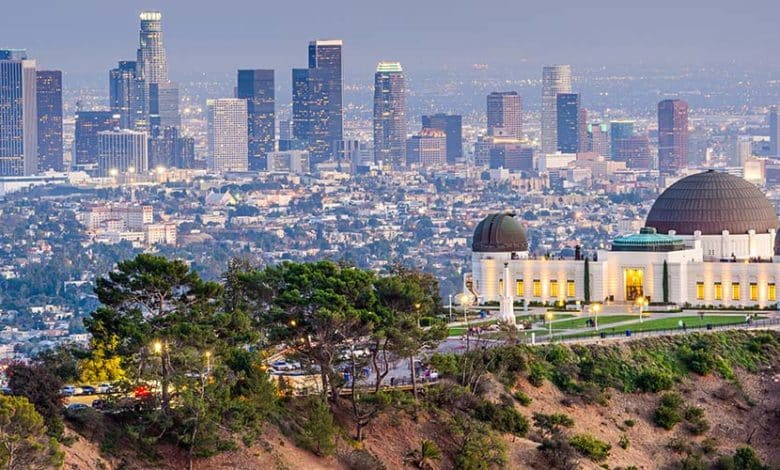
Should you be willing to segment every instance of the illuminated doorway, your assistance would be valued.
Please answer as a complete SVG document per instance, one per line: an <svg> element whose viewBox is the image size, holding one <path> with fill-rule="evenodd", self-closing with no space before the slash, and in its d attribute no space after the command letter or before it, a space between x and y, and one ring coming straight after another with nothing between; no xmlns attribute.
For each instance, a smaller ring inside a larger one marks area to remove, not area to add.
<svg viewBox="0 0 780 470"><path fill-rule="evenodd" d="M632 302L639 298L644 296L643 286L644 282L644 269L624 269L625 299Z"/></svg>

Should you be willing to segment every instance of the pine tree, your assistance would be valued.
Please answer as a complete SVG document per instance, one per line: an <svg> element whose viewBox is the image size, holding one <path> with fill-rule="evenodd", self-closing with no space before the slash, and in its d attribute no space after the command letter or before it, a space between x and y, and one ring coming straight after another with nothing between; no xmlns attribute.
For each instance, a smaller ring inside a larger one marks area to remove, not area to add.
<svg viewBox="0 0 780 470"><path fill-rule="evenodd" d="M663 267L662 292L663 290L663 303L669 303L669 280L668 265L666 260L664 260Z"/></svg>
<svg viewBox="0 0 780 470"><path fill-rule="evenodd" d="M584 266L584 300L586 304L590 303L590 277L589 260L586 256Z"/></svg>

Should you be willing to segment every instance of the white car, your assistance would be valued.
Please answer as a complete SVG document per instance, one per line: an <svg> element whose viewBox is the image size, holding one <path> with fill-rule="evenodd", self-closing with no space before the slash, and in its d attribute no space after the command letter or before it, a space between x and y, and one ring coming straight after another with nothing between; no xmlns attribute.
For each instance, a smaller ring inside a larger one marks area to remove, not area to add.
<svg viewBox="0 0 780 470"><path fill-rule="evenodd" d="M301 368L301 364L297 362L291 361L282 360L277 360L270 364L271 368L277 371L291 371L296 370Z"/></svg>
<svg viewBox="0 0 780 470"><path fill-rule="evenodd" d="M112 393L112 387L111 385L107 383L102 383L104 384L100 384L97 388L97 393L100 394L108 394Z"/></svg>

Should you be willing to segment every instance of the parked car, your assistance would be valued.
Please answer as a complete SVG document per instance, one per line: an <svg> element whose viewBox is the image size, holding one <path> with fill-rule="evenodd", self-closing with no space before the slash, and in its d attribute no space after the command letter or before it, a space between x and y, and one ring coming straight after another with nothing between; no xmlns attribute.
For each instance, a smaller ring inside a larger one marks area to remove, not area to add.
<svg viewBox="0 0 780 470"><path fill-rule="evenodd" d="M8 387L3 387L0 389L0 393L2 393L2 395L12 395L12 390Z"/></svg>
<svg viewBox="0 0 780 470"><path fill-rule="evenodd" d="M291 371L296 370L301 368L301 364L297 362L291 361L282 360L278 360L271 363L272 368L277 371Z"/></svg>
<svg viewBox="0 0 780 470"><path fill-rule="evenodd" d="M92 395L96 394L96 390L95 387L91 386L81 386L81 394L84 395Z"/></svg>
<svg viewBox="0 0 780 470"><path fill-rule="evenodd" d="M80 411L89 408L88 405L80 403L75 403L68 405L67 410L70 411Z"/></svg>
<svg viewBox="0 0 780 470"><path fill-rule="evenodd" d="M76 387L70 385L66 385L61 388L60 393L61 395L66 396L72 396L76 394Z"/></svg>
<svg viewBox="0 0 780 470"><path fill-rule="evenodd" d="M97 393L100 394L109 394L113 392L112 386L111 385L107 383L102 383L104 384L100 384L97 388Z"/></svg>
<svg viewBox="0 0 780 470"><path fill-rule="evenodd" d="M94 408L98 410L105 410L107 404L105 400L99 399L95 399L97 400L93 400L91 404L92 408Z"/></svg>

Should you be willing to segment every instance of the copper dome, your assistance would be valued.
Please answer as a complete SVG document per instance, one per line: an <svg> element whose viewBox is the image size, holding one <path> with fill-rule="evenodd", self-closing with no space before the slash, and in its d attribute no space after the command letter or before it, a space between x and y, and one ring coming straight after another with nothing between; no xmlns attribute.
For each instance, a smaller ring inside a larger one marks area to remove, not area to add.
<svg viewBox="0 0 780 470"><path fill-rule="evenodd" d="M495 213L487 216L479 223L475 229L472 244L472 251L477 252L521 252L528 251L528 241L525 231L520 223L514 218L514 214L508 213Z"/></svg>
<svg viewBox="0 0 780 470"><path fill-rule="evenodd" d="M753 229L757 233L765 233L778 227L778 218L773 205L757 187L743 179L729 174L710 170L683 178L670 186L660 195L653 205L647 217L645 227L655 227L659 233L668 233L671 229L682 235L693 235L695 231L699 231L704 235L719 235L725 230L732 234L743 234Z"/></svg>

